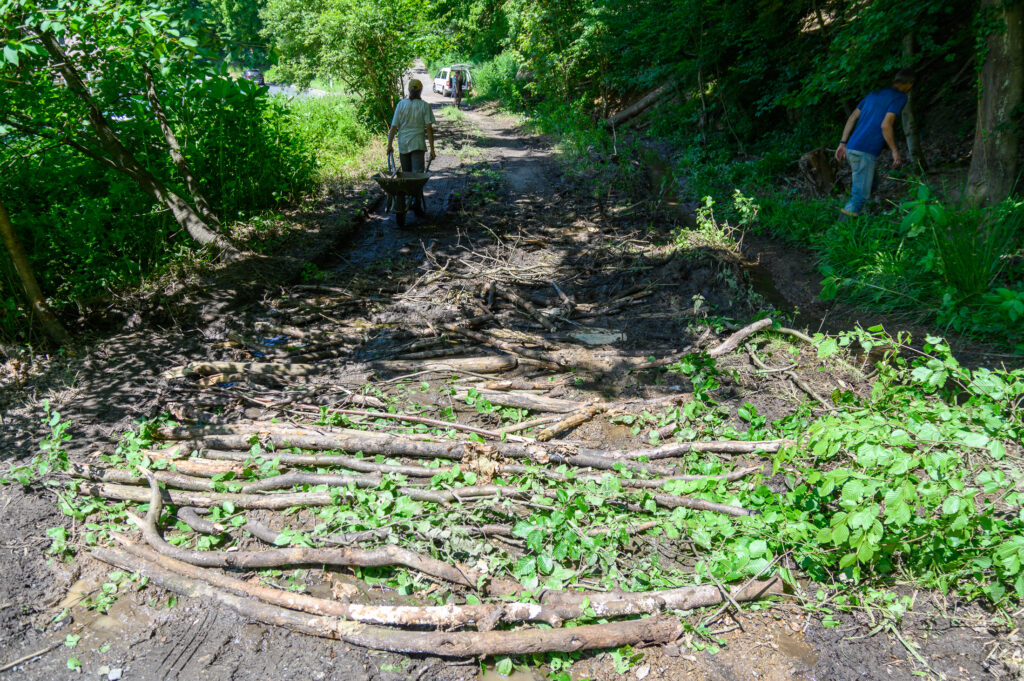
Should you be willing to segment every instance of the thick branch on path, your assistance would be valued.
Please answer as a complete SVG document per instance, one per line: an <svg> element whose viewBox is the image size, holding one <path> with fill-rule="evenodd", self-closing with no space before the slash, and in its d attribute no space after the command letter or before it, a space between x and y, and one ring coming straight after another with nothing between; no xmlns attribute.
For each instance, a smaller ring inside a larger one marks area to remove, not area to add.
<svg viewBox="0 0 1024 681"><path fill-rule="evenodd" d="M371 549L351 547L325 548L291 547L258 551L237 551L223 552L190 550L170 545L160 535L155 524L142 519L131 513L127 513L128 518L140 529L146 542L160 554L202 567L249 569L262 569L296 565L308 565L342 567L377 567L404 566L443 581L474 589L480 584L487 584L487 588L509 595L520 593L523 589L518 583L507 580L494 580L488 584L483 574L464 565L446 563L394 545L386 545ZM151 508L161 508L163 504L155 504L150 498Z"/></svg>
<svg viewBox="0 0 1024 681"><path fill-rule="evenodd" d="M428 478L452 470L448 468L379 463L365 459L357 459L340 455L309 455L279 454L274 457L284 466L340 467L367 472L393 473L415 478ZM178 459L160 454L168 450L147 450L147 456L153 459L169 460L179 472L198 477L209 477L213 474L227 472L241 474L245 467L232 462L248 462L252 457L249 453L210 450L196 450L201 454L210 458ZM621 483L626 487L657 488L672 480L689 481L708 479L738 480L761 469L755 466L736 470L722 475L670 475L649 480L634 478L620 478ZM500 464L495 471L499 475L514 475L532 473L539 477L555 480L567 480L571 477L548 469L515 464ZM574 479L587 480L600 480L602 475L578 474ZM193 472L184 464L197 463ZM223 467L219 469L212 465L222 463ZM111 482L120 482L113 480L103 480Z"/></svg>
<svg viewBox="0 0 1024 681"><path fill-rule="evenodd" d="M197 579L240 595L253 597L272 604L317 615L330 615L362 623L398 626L427 626L451 628L475 624L482 630L488 630L497 622L515 623L527 621L542 621L559 628L563 621L585 616L580 599L568 598L563 603L557 595L546 599L549 603L508 602L464 605L422 606L406 606L344 603L259 585L163 556L141 545L126 543L125 549L134 555L186 577ZM617 592L613 594L590 594L591 606L599 617L617 617L656 613L666 609L686 610L717 605L723 602L722 591L713 584L669 590L646 592ZM753 600L781 593L782 582L776 579L755 584L728 594L732 601Z"/></svg>
<svg viewBox="0 0 1024 681"><path fill-rule="evenodd" d="M445 421L417 416L408 415L400 413L375 412L360 410L330 408L328 413L335 413L356 416L387 419L417 423L443 428L475 433L481 436L499 440L503 437L502 433L454 422ZM514 436L510 436L513 441L528 441L528 439Z"/></svg>
<svg viewBox="0 0 1024 681"><path fill-rule="evenodd" d="M562 413L570 413L579 410L581 406L578 402L570 400L564 400L525 393L502 391L494 391L483 389L478 389L480 396L493 404L503 406L527 409L532 411ZM454 395L456 399L465 400L468 395L468 391L461 391Z"/></svg>
<svg viewBox="0 0 1024 681"><path fill-rule="evenodd" d="M316 366L309 364L248 362L231 362L219 361L217 362L195 362L170 369L161 374L165 378L172 378L191 375L209 376L219 374L232 374L237 375L252 374L261 375L304 376L316 372Z"/></svg>
<svg viewBox="0 0 1024 681"><path fill-rule="evenodd" d="M468 371L488 374L505 372L514 370L518 365L516 357L509 355L495 355L490 356L455 358L440 360L392 360L378 361L371 364L375 369L392 372L409 372L430 370L459 372Z"/></svg>
<svg viewBox="0 0 1024 681"><path fill-rule="evenodd" d="M719 357L735 350L741 342L751 335L772 325L772 319L766 318L757 321L745 327L734 333L717 346L707 351L708 356L714 358Z"/></svg>
<svg viewBox="0 0 1024 681"><path fill-rule="evenodd" d="M747 453L758 451L769 453L777 452L784 446L791 443L787 440L769 440L767 441L721 441L672 443L649 449L637 449L624 451L620 455L630 458L637 458L646 457L651 460L656 460L677 457L688 452L708 452L728 454Z"/></svg>
<svg viewBox="0 0 1024 681"><path fill-rule="evenodd" d="M336 495L349 496L348 490L335 488L333 492L291 492L268 494L255 494L194 491L199 485L209 486L209 480L194 478L182 484L192 487L193 491L167 489L162 492L171 504L210 508L229 502L239 509L270 510L282 510L298 506L319 507L333 505ZM432 490L413 487L402 487L397 491L413 500L444 505L455 503L469 503L487 498L523 499L539 493L508 486L478 485L445 490ZM652 497L658 505L668 508L685 507L728 514L734 516L755 515L755 511L683 496L660 494ZM99 497L143 503L149 499L143 488L129 484L100 483L84 484L80 489L81 493ZM308 480L346 476L320 476L304 473L291 473L262 480L260 489L265 491L293 485L288 478ZM188 476L152 476L172 484ZM558 493L554 490L539 492L549 498L556 499ZM110 477L121 477L125 472L115 470L110 473ZM80 468L71 474L82 476L86 474ZM130 479L137 485L143 481L138 477Z"/></svg>
<svg viewBox="0 0 1024 681"><path fill-rule="evenodd" d="M590 405L572 413L566 418L553 425L542 430L537 435L536 440L540 442L549 441L561 433L576 427L590 420L595 416L605 411L606 407L602 405Z"/></svg>
<svg viewBox="0 0 1024 681"><path fill-rule="evenodd" d="M305 614L231 594L200 581L177 574L156 564L113 549L95 548L91 555L109 564L147 576L155 584L178 594L224 605L248 618L302 633L344 641L352 645L398 653L414 653L453 657L489 655L517 655L556 651L567 652L590 649L660 644L675 640L683 634L683 627L678 618L663 616L605 624L559 629L475 632L410 632L345 621L335 617Z"/></svg>
<svg viewBox="0 0 1024 681"><path fill-rule="evenodd" d="M565 443L536 443L495 442L484 445L470 441L433 441L408 439L385 433L330 427L291 427L276 423L253 422L233 425L159 428L157 437L169 440L200 440L222 449L249 449L254 436L277 447L298 447L317 450L340 450L384 455L461 460L466 448L488 447L504 457L544 463L551 462L585 466L590 464L577 464L570 460L575 455L606 460L606 464L647 457L653 460L675 457L692 451L730 453L747 453L756 451L775 452L787 444L787 440L751 441L717 441L672 443L658 447L626 450L603 450L579 447Z"/></svg>

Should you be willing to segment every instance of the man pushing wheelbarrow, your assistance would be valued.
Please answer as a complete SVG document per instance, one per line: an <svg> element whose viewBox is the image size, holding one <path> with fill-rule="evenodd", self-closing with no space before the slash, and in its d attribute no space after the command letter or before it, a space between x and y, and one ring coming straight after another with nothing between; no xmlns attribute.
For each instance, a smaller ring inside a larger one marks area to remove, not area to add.
<svg viewBox="0 0 1024 681"><path fill-rule="evenodd" d="M425 160L428 141L431 161L435 158L433 125L436 121L431 106L421 98L423 85L417 78L408 83L408 98L400 101L395 110L388 137L387 151L389 159L393 158L394 140L397 135L401 172L392 178L376 178L389 197L396 214L396 220L400 226L404 224L406 201L411 200L410 207L416 215L421 217L425 214L423 188L427 178Z"/></svg>

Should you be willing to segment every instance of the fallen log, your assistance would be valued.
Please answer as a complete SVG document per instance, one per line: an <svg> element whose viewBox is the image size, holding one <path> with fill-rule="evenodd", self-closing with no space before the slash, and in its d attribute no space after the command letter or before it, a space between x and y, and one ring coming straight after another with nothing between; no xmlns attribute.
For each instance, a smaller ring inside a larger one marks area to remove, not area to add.
<svg viewBox="0 0 1024 681"><path fill-rule="evenodd" d="M540 350L536 350L507 342L479 332L452 325L445 325L443 330L461 335L483 345L490 346L507 353L511 356L516 356L536 362L541 366L549 370L558 371L571 367L571 362L555 354Z"/></svg>
<svg viewBox="0 0 1024 681"><path fill-rule="evenodd" d="M179 507L176 513L178 518L193 530L201 534L214 535L221 534L227 530L223 525L209 521L201 517L198 512L200 510L192 507Z"/></svg>
<svg viewBox="0 0 1024 681"><path fill-rule="evenodd" d="M488 374L505 372L514 370L518 365L516 357L509 355L493 355L489 356L454 358L440 360L384 360L373 362L371 366L378 371L396 372L435 371L449 371L456 373L467 371Z"/></svg>
<svg viewBox="0 0 1024 681"><path fill-rule="evenodd" d="M392 456L461 460L467 448L477 448L479 444L469 441L433 441L399 438L389 434L327 427L317 428L294 428L278 424L253 423L234 425L203 426L189 428L175 427L158 429L156 435L164 439L199 441L204 449L249 450L255 440L279 448L296 447L313 450L340 450ZM610 470L622 466L634 472L661 475L670 475L672 470L652 464L643 464L629 460L646 456L656 449L641 449L628 451L586 449L562 443L544 445L537 443L494 442L486 444L503 457L529 461L540 464L551 463Z"/></svg>
<svg viewBox="0 0 1024 681"><path fill-rule="evenodd" d="M540 390L547 391L566 384L565 379L551 380L546 379L530 380L519 378L505 380L495 381L488 381L482 384L481 388L493 391L532 390Z"/></svg>
<svg viewBox="0 0 1024 681"><path fill-rule="evenodd" d="M491 439L502 440L503 434L499 432L488 430L464 424L398 413L374 412L361 410L330 408L327 412L355 416L403 421L422 424L442 428L474 433ZM513 441L527 441L527 438L519 438L512 436Z"/></svg>
<svg viewBox="0 0 1024 681"><path fill-rule="evenodd" d="M624 450L620 455L632 459L645 457L651 461L676 457L691 452L703 452L728 454L749 453L760 451L767 453L774 453L792 442L787 440L769 440L767 441L726 441L686 442L672 443L653 448L645 449Z"/></svg>
<svg viewBox="0 0 1024 681"><path fill-rule="evenodd" d="M243 375L248 374L284 376L303 376L308 375L316 371L316 367L310 364L288 363L234 362L195 362L173 368L163 373L163 377L168 378L181 377L190 375L209 376L217 374L234 374Z"/></svg>
<svg viewBox="0 0 1024 681"><path fill-rule="evenodd" d="M676 85L675 81L670 81L656 88L631 105L607 119L604 123L605 127L610 128L615 128L634 118L650 107L655 104L663 97L674 92L674 89Z"/></svg>
<svg viewBox="0 0 1024 681"><path fill-rule="evenodd" d="M561 598L559 594L542 596L542 603L510 602L433 606L416 606L345 603L259 585L163 556L149 548L120 539L128 552L183 576L203 581L216 587L283 607L319 615L329 615L363 623L396 626L426 626L452 628L475 624L482 630L490 630L497 622L514 623L529 621L541 621L557 628L566 620L585 616L585 609L576 597ZM590 594L591 606L598 617L617 617L651 614L668 609L685 610L718 605L724 601L722 590L712 585L648 592L617 592L613 594ZM753 584L745 589L728 593L731 601L747 601L781 593L782 582L778 579Z"/></svg>
<svg viewBox="0 0 1024 681"><path fill-rule="evenodd" d="M543 429L537 434L536 439L539 442L545 442L552 439L561 433L576 427L590 420L599 414L605 411L606 407L601 405L590 405L572 413L566 418L553 425Z"/></svg>
<svg viewBox="0 0 1024 681"><path fill-rule="evenodd" d="M347 621L335 617L306 614L232 594L196 579L177 574L157 564L114 549L96 547L91 554L106 563L147 576L153 584L179 594L226 606L248 618L267 624L283 627L301 633L344 641L352 645L398 653L428 654L446 657L468 657L486 655L520 655L545 652L569 652L589 649L662 644L678 639L684 633L683 625L676 617L660 616L603 624L559 629L469 632L411 632Z"/></svg>
<svg viewBox="0 0 1024 681"><path fill-rule="evenodd" d="M569 413L578 411L583 405L571 400L564 400L526 393L502 391L493 391L485 389L478 389L479 396L494 404L503 406L527 409L531 411L561 413ZM455 396L456 399L465 400L468 395L468 391L458 391Z"/></svg>
<svg viewBox="0 0 1024 681"><path fill-rule="evenodd" d="M719 357L735 350L741 342L751 335L759 331L771 326L773 322L770 318L766 318L757 321L735 332L717 346L707 351L708 356L714 358Z"/></svg>

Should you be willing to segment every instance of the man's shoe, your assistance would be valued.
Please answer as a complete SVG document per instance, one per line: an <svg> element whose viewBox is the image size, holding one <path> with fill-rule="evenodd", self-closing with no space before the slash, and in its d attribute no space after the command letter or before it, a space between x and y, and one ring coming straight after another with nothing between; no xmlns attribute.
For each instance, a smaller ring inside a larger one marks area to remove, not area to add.
<svg viewBox="0 0 1024 681"><path fill-rule="evenodd" d="M844 208L842 209L839 217L837 222L845 222L853 218L858 217L858 214L848 211Z"/></svg>

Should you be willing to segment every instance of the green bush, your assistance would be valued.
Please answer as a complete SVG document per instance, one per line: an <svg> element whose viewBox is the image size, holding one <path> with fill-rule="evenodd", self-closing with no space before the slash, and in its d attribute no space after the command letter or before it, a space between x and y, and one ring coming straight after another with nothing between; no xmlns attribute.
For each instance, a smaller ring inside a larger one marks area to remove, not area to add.
<svg viewBox="0 0 1024 681"><path fill-rule="evenodd" d="M0 166L6 166L4 199L45 293L58 313L109 296L109 291L133 284L172 259L190 251L194 245L167 213L161 210L126 177L65 147L51 147L28 159L19 159L0 139ZM226 80L199 84L206 96L191 91L184 93L186 105L175 120L190 163L216 213L226 222L295 198L312 188L318 179L333 174L368 143L369 135L357 121L351 101L341 97L298 99L268 98L263 89ZM0 262L0 342L27 341L30 327L26 322L20 287L5 256ZM139 159L162 177L177 178L166 152L144 148L137 152Z"/></svg>
<svg viewBox="0 0 1024 681"><path fill-rule="evenodd" d="M509 108L518 110L523 108L526 103L525 90L525 83L516 80L519 64L514 55L509 52L503 52L492 59L481 64L472 69L474 91L473 95L475 99L485 101L497 101Z"/></svg>
<svg viewBox="0 0 1024 681"><path fill-rule="evenodd" d="M289 105L291 116L289 123L293 134L308 148L314 150L319 174L322 180L336 179L355 163L364 148L369 144L372 135L359 120L356 104L351 96L327 96L292 100Z"/></svg>

